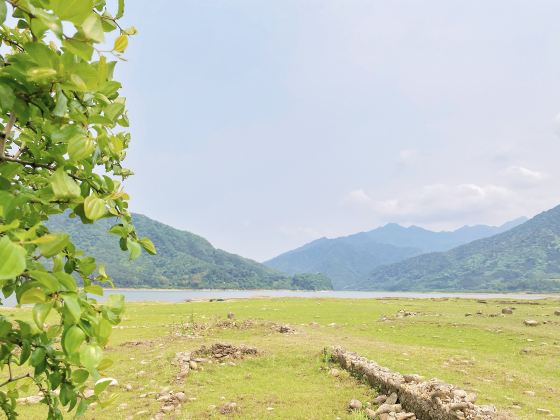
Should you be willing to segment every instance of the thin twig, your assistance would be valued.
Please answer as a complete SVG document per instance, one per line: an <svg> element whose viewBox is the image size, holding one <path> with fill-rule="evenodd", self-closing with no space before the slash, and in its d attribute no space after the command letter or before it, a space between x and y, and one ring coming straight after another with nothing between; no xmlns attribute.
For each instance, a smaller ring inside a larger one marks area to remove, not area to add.
<svg viewBox="0 0 560 420"><path fill-rule="evenodd" d="M3 158L5 155L5 150L6 142L12 130L15 123L15 114L12 112L10 116L9 120L6 125L3 133L0 133L0 158Z"/></svg>

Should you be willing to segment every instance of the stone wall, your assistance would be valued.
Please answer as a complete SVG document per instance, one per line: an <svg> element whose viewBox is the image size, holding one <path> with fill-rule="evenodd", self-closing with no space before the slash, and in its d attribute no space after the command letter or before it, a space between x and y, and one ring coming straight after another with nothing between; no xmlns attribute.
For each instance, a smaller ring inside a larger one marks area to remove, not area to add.
<svg viewBox="0 0 560 420"><path fill-rule="evenodd" d="M352 352L348 352L340 347L332 347L331 352L332 361L338 363L341 367L362 378L373 387L380 389L385 394L397 393L399 403L404 410L415 413L417 418L421 420L455 420L459 419L478 420L511 419L511 417L498 414L494 406L478 406L474 404L477 394L469 393L436 379L424 380L418 375L404 375L394 372Z"/></svg>

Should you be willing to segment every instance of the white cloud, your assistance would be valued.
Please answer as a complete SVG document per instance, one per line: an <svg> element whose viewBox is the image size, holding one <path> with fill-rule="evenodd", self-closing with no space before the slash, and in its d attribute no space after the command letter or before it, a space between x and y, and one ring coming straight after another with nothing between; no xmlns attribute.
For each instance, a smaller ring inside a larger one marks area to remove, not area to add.
<svg viewBox="0 0 560 420"><path fill-rule="evenodd" d="M398 197L378 200L361 189L350 192L345 198L345 202L368 209L380 223L391 222L398 222L406 224L422 224L428 226L437 226L443 228L449 226L454 227L471 221L479 223L489 219L497 219L501 222L505 210L511 210L511 206L517 204L517 194L512 190L502 186L491 184L480 185L471 183L459 184L445 184L441 183L426 185L414 190L409 190Z"/></svg>
<svg viewBox="0 0 560 420"><path fill-rule="evenodd" d="M345 196L343 201L346 203L355 204L368 204L372 202L372 200L370 196L362 189L357 189L352 191L351 191Z"/></svg>
<svg viewBox="0 0 560 420"><path fill-rule="evenodd" d="M398 161L399 164L406 166L410 165L414 163L418 160L418 151L414 149L404 149L399 152Z"/></svg>
<svg viewBox="0 0 560 420"><path fill-rule="evenodd" d="M541 172L529 169L525 167L521 166L511 166L505 169L504 174L508 179L508 181L512 186L521 188L534 186L547 178L547 175Z"/></svg>

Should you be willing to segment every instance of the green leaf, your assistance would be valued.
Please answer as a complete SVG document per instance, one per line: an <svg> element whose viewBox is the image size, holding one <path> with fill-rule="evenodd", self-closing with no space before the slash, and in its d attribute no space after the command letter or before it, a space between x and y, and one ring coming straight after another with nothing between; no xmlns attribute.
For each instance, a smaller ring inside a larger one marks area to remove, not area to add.
<svg viewBox="0 0 560 420"><path fill-rule="evenodd" d="M67 355L72 355L78 352L79 348L85 340L85 334L83 330L77 326L73 325L64 333L62 340L62 346Z"/></svg>
<svg viewBox="0 0 560 420"><path fill-rule="evenodd" d="M14 220L10 223L6 225L0 224L0 233L6 232L14 229L18 228L20 224L20 221L16 219L17 220Z"/></svg>
<svg viewBox="0 0 560 420"><path fill-rule="evenodd" d="M80 384L84 383L87 379L89 375L88 371L84 369L78 369L73 371L71 376L74 383Z"/></svg>
<svg viewBox="0 0 560 420"><path fill-rule="evenodd" d="M56 233L54 234L48 234L41 237L33 241L33 243L38 244L41 255L47 258L50 258L56 255L60 252L70 243L70 239L68 235L63 233Z"/></svg>
<svg viewBox="0 0 560 420"><path fill-rule="evenodd" d="M113 49L118 52L123 53L128 45L128 38L126 35L122 34L120 36L115 39Z"/></svg>
<svg viewBox="0 0 560 420"><path fill-rule="evenodd" d="M6 235L0 241L0 280L5 280L12 279L23 273L26 267L26 250L21 246L12 242Z"/></svg>
<svg viewBox="0 0 560 420"><path fill-rule="evenodd" d="M53 274L64 288L64 290L75 292L77 289L76 282L74 278L70 275L64 272L60 271L53 273Z"/></svg>
<svg viewBox="0 0 560 420"><path fill-rule="evenodd" d="M93 194L89 196L84 200L84 211L87 218L94 221L102 217L107 213L105 205L105 201Z"/></svg>
<svg viewBox="0 0 560 420"><path fill-rule="evenodd" d="M108 321L106 319L102 318L99 322L97 332L98 337L100 340L100 344L105 345L107 342L112 332L112 324Z"/></svg>
<svg viewBox="0 0 560 420"><path fill-rule="evenodd" d="M15 95L12 88L5 84L0 84L0 108L6 112L11 111L16 99ZM4 1L0 2L0 4L6 5Z"/></svg>
<svg viewBox="0 0 560 420"><path fill-rule="evenodd" d="M82 24L87 17L91 14L94 4L94 0L51 0L51 6L54 12L58 15L60 19L69 21L77 25Z"/></svg>
<svg viewBox="0 0 560 420"><path fill-rule="evenodd" d="M97 368L99 372L100 371L103 371L109 368L113 365L113 361L111 359L107 358L103 358L100 362Z"/></svg>
<svg viewBox="0 0 560 420"><path fill-rule="evenodd" d="M133 260L139 257L141 253L141 247L139 243L135 241L128 237L127 242L127 247L129 251L129 256L130 260Z"/></svg>
<svg viewBox="0 0 560 420"><path fill-rule="evenodd" d="M27 73L27 75L31 80L36 81L40 81L49 80L53 78L53 77L57 75L57 71L55 69L44 67L35 67L30 69Z"/></svg>
<svg viewBox="0 0 560 420"><path fill-rule="evenodd" d="M6 3L5 1L1 1L0 4L0 24L4 23L7 13L7 8ZM121 2L124 3L124 0L119 0L119 12L121 9ZM123 3L122 10L124 10L124 5Z"/></svg>
<svg viewBox="0 0 560 420"><path fill-rule="evenodd" d="M88 293L94 294L99 296L103 296L104 292L102 287L98 285L94 284L87 286L83 289Z"/></svg>
<svg viewBox="0 0 560 420"><path fill-rule="evenodd" d="M106 116L113 122L121 115L125 108L124 104L119 102L115 102L105 107L104 111L104 115Z"/></svg>
<svg viewBox="0 0 560 420"><path fill-rule="evenodd" d="M94 50L93 46L86 41L72 38L69 39L65 39L62 43L63 48L69 52L81 58L85 61L90 61Z"/></svg>
<svg viewBox="0 0 560 420"><path fill-rule="evenodd" d="M73 295L65 294L63 297L64 303L64 307L65 311L64 312L68 317L71 322L76 323L80 320L81 316L81 308L79 303L77 297Z"/></svg>
<svg viewBox="0 0 560 420"><path fill-rule="evenodd" d="M144 250L146 250L149 254L153 255L157 255L157 251L155 246L151 240L149 238L143 237L138 241Z"/></svg>
<svg viewBox="0 0 560 420"><path fill-rule="evenodd" d="M50 293L58 291L59 287L59 283L56 277L52 273L36 270L27 272L31 277L39 282L41 286L42 286Z"/></svg>
<svg viewBox="0 0 560 420"><path fill-rule="evenodd" d="M99 395L100 394L107 389L109 385L113 382L114 378L103 378L101 379L100 379L95 383L94 390L95 395Z"/></svg>
<svg viewBox="0 0 560 420"><path fill-rule="evenodd" d="M50 180L50 184L54 194L55 198L62 199L69 199L76 198L80 196L80 187L64 170L60 168L55 171Z"/></svg>
<svg viewBox="0 0 560 420"><path fill-rule="evenodd" d="M75 161L79 161L90 157L95 149L95 145L93 141L90 137L81 134L70 139L68 145L68 153L71 159Z"/></svg>
<svg viewBox="0 0 560 420"><path fill-rule="evenodd" d="M36 304L33 308L33 318L35 322L39 329L43 330L45 320L53 306L53 303L46 303L42 304Z"/></svg>
<svg viewBox="0 0 560 420"><path fill-rule="evenodd" d="M32 366L36 367L43 363L45 360L46 356L46 352L44 348L42 347L38 347L32 352L30 361Z"/></svg>
<svg viewBox="0 0 560 420"><path fill-rule="evenodd" d="M104 38L104 34L101 19L96 13L92 13L85 19L82 25L82 29L87 38L97 42L103 42Z"/></svg>
<svg viewBox="0 0 560 420"><path fill-rule="evenodd" d="M89 404L87 400L86 399L82 399L80 402L76 411L76 413L75 417L78 418L83 416L87 410L87 409L89 406Z"/></svg>
<svg viewBox="0 0 560 420"><path fill-rule="evenodd" d="M56 97L56 103L55 107L52 112L54 116L60 117L64 117L68 109L67 104L68 104L68 100L62 91L59 91Z"/></svg>
<svg viewBox="0 0 560 420"><path fill-rule="evenodd" d="M88 345L83 346L80 352L80 362L90 373L95 371L100 362L102 358L102 351L99 346L95 345L88 344Z"/></svg>
<svg viewBox="0 0 560 420"><path fill-rule="evenodd" d="M45 292L41 289L36 287L32 287L25 291L21 296L19 302L21 304L42 303L46 301L46 297Z"/></svg>
<svg viewBox="0 0 560 420"><path fill-rule="evenodd" d="M120 19L124 14L125 7L124 0L118 0L118 8L116 16L115 14L115 19Z"/></svg>

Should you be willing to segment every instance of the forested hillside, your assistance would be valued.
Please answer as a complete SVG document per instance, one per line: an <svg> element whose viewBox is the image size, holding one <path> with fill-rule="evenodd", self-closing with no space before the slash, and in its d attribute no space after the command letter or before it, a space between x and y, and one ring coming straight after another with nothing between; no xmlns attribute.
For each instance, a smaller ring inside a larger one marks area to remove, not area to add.
<svg viewBox="0 0 560 420"><path fill-rule="evenodd" d="M560 291L560 206L540 214L523 224L503 233L463 245L444 253L433 253L417 256L398 263L378 268L365 281L354 283L353 288L373 290L472 290L505 291L523 290L534 291Z"/></svg>
<svg viewBox="0 0 560 420"><path fill-rule="evenodd" d="M496 227L483 225L465 226L454 231L435 232L415 226L405 227L392 223L370 231L332 239L322 238L280 255L264 263L268 266L288 273L317 272L327 275L332 281L335 289L344 289L353 288L365 281L373 270L380 266L395 263L420 254L436 251L444 251L468 242L503 232L528 220L521 218Z"/></svg>
<svg viewBox="0 0 560 420"><path fill-rule="evenodd" d="M193 288L232 288L249 289L254 288L315 289L320 290L332 288L329 278L318 274L310 274L294 277L267 267L257 262L214 248L206 239L186 231L181 231L136 213L133 218L136 228L140 235L149 237L155 243L158 253L155 257L145 254L133 261L129 261L127 252L122 252L119 247L118 237L107 233L112 221L103 218L93 225L84 225L63 215L52 217L47 224L52 231L68 231L77 246L105 264L108 273L119 287Z"/></svg>

